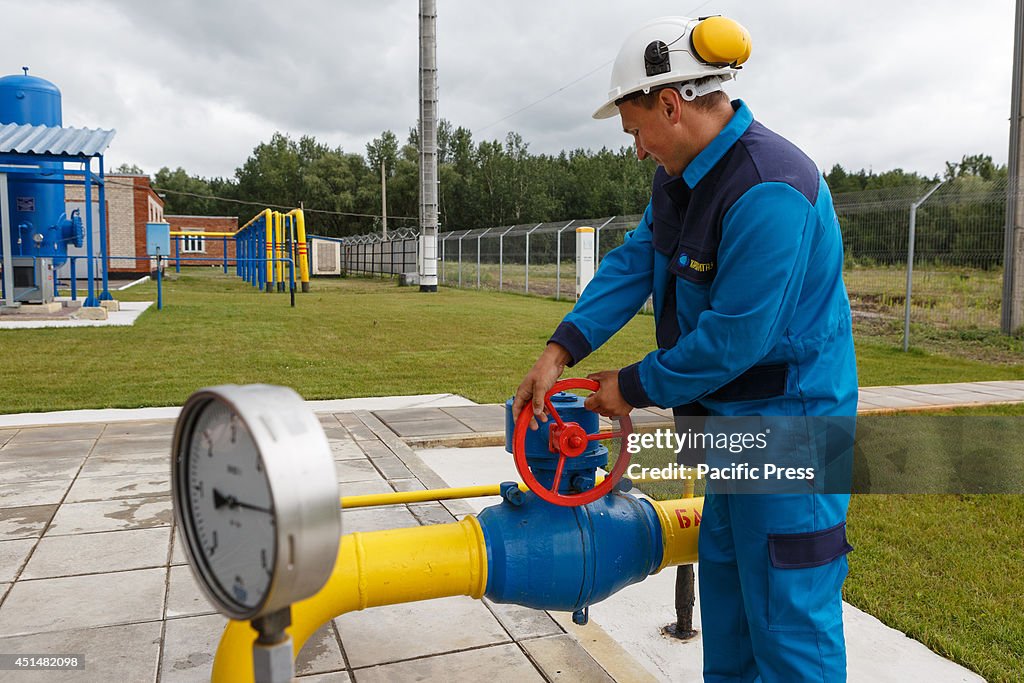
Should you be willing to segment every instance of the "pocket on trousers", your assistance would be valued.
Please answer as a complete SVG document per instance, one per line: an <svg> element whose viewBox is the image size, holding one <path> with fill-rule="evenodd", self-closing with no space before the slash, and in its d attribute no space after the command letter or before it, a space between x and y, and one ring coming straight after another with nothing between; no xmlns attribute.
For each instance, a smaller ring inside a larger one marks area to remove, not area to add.
<svg viewBox="0 0 1024 683"><path fill-rule="evenodd" d="M815 532L791 534L768 534L769 565L768 626L771 631L816 631L829 628L842 619L841 587L849 569L845 555L853 549L846 540L845 521L831 528Z"/></svg>

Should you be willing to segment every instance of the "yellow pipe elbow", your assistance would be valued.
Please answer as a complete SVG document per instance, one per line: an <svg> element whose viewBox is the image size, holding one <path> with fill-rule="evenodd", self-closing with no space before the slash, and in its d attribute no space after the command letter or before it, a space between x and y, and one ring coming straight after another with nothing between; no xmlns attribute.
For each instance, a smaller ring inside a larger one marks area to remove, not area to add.
<svg viewBox="0 0 1024 683"><path fill-rule="evenodd" d="M460 595L482 598L487 584L487 554L482 530L475 517L469 516L460 521L448 524L349 534L342 537L334 570L324 587L316 595L292 605L292 625L287 629L293 641L293 653L298 654L306 640L330 619L346 613L372 607ZM254 680L252 665L252 648L257 634L248 622L229 621L215 656L211 680L215 683L248 683Z"/></svg>
<svg viewBox="0 0 1024 683"><path fill-rule="evenodd" d="M649 501L656 511L661 525L663 545L663 558L657 572L667 567L697 563L698 534L704 498L690 498L663 501Z"/></svg>
<svg viewBox="0 0 1024 683"><path fill-rule="evenodd" d="M309 268L307 243L304 222L304 213L302 209L295 209L290 212L295 222L296 232L296 250L300 276L300 282L309 284Z"/></svg>

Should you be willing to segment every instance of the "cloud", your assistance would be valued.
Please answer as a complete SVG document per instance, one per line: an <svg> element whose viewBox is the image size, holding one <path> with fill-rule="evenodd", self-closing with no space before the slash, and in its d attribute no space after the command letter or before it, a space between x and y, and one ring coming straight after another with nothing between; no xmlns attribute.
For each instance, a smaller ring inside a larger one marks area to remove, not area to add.
<svg viewBox="0 0 1024 683"><path fill-rule="evenodd" d="M589 116L605 95L611 66L564 87L613 58L628 32L650 18L693 9L701 14L722 13L744 22L754 36L753 56L729 94L745 98L761 121L803 146L820 166L895 167L937 174L945 161L979 151L1006 162L1013 21L1013 6L996 0L975 1L968 12L950 0L811 4L790 0L762 3L641 0L633 3L479 2L442 0L438 16L439 114L476 132L477 139L502 139L509 129L521 133L534 152L629 144L615 121L594 121ZM208 176L232 175L256 144L278 130L296 137L306 134L357 153L384 129L394 130L403 142L418 113L418 23L416 3L387 0L371 2L294 1L290 3L182 0L163 2L38 0L30 3L2 2L6 25L2 71L13 74L24 62L63 89L65 124L119 129L108 156L109 165L137 163L152 172L165 165ZM480 129L558 90L553 96L491 127Z"/></svg>

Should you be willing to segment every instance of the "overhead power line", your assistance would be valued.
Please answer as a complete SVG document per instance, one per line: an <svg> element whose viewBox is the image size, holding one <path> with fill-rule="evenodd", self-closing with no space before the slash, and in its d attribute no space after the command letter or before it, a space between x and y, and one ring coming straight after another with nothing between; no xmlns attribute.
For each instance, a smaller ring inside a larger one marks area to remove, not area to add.
<svg viewBox="0 0 1024 683"><path fill-rule="evenodd" d="M615 59L611 59L580 76L550 93L491 123L476 129L472 133L477 134L485 130L525 111L547 100L579 82L590 76L599 70L613 63ZM693 16L706 5L710 4L711 0L706 0L700 4L687 12L685 16Z"/></svg>
<svg viewBox="0 0 1024 683"><path fill-rule="evenodd" d="M157 192L225 202L237 204L267 208L290 210L297 207L255 201L243 200L232 198L169 189L151 185L152 189ZM381 218L381 214L372 214L353 212L347 212L308 208L303 208L304 213L313 213L351 217ZM106 182L113 185L119 185L129 187L135 187L132 183L121 182L107 178ZM416 217L394 216L389 215L390 219L408 220L419 221Z"/></svg>

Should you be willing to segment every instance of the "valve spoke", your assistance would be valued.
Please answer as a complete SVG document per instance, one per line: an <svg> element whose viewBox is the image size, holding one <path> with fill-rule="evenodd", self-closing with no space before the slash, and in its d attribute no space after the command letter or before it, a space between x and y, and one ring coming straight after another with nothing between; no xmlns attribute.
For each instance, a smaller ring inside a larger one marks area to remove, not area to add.
<svg viewBox="0 0 1024 683"><path fill-rule="evenodd" d="M545 397L545 405L550 415L554 418L556 423L558 427L564 427L565 425L562 419L558 413L555 409L549 397Z"/></svg>
<svg viewBox="0 0 1024 683"><path fill-rule="evenodd" d="M556 494L558 493L559 486L566 460L566 455L560 455L554 476L551 491Z"/></svg>

